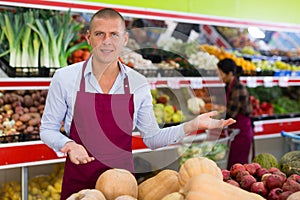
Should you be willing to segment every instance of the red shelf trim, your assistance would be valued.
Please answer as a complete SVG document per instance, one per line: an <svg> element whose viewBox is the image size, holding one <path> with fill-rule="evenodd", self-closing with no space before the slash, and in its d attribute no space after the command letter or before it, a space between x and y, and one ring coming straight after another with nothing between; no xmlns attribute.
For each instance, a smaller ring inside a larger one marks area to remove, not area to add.
<svg viewBox="0 0 300 200"><path fill-rule="evenodd" d="M0 148L0 166L3 165L7 165L23 163L39 161L56 159L58 158L55 152L44 144L36 144L32 145L16 146L10 147L6 147Z"/></svg>
<svg viewBox="0 0 300 200"><path fill-rule="evenodd" d="M43 144L22 145L18 145L21 143L17 143L19 144L15 146L3 147L0 146L0 166L18 164L31 162L44 161L58 159L62 157L58 157L56 153L50 148L46 145L42 143ZM133 150L142 149L147 149L146 145L143 142L142 138L139 136L136 136L132 137L132 142Z"/></svg>
<svg viewBox="0 0 300 200"><path fill-rule="evenodd" d="M292 121L290 122L283 122L271 123L267 124L267 123L261 125L262 127L261 131L257 131L256 130L255 135L262 135L275 134L279 133L283 130L287 132L289 132L300 131L300 121Z"/></svg>
<svg viewBox="0 0 300 200"><path fill-rule="evenodd" d="M40 81L0 81L0 87L49 87L50 83L50 81L44 81L46 82Z"/></svg>
<svg viewBox="0 0 300 200"><path fill-rule="evenodd" d="M162 11L160 10L156 11L147 9L137 8L124 8L125 6L121 8L114 8L122 13L134 15L154 16L158 17L169 18L173 18L181 20L186 20L201 21L213 23L218 24L227 24L236 25L253 26L264 27L276 29L287 29L300 30L300 26L293 24L277 23L273 23L253 21L246 21L234 19L226 18L221 18L208 16L204 16L190 13L189 14L172 11ZM29 4L37 6L55 7L68 8L91 10L98 10L106 6L103 4L98 4L94 3L94 4L83 2L66 2L56 1L34 0L11 0L9 1L3 1L1 2L15 3L19 3L20 5Z"/></svg>

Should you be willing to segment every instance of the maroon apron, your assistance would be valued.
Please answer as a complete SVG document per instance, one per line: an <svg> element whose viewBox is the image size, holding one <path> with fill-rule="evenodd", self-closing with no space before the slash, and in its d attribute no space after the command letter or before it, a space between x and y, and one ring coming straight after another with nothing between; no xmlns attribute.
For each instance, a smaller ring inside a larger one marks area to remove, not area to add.
<svg viewBox="0 0 300 200"><path fill-rule="evenodd" d="M252 122L250 117L240 113L238 113L235 117L236 123L230 125L230 128L239 129L240 133L236 136L235 137L231 144L231 146L228 160L227 169L230 169L231 166L236 163L240 163L243 164L248 163L249 155L252 143L253 143L253 131ZM227 102L231 91L231 90L233 86L236 79L228 86L226 93ZM254 153L254 147L252 150L253 150Z"/></svg>
<svg viewBox="0 0 300 200"><path fill-rule="evenodd" d="M132 136L134 105L133 96L130 92L127 76L124 80L124 88L125 94L111 94L91 93L85 92L85 85L84 72L87 64L87 60L83 66L80 86L80 90L78 91L74 107L74 113L70 129L70 136L75 142L84 146L90 156L94 156L95 160L86 164L73 164L67 155L65 166L61 195L61 199L64 200L72 194L84 189L90 189L95 188L95 184L100 174L109 169L114 168L119 168L126 169L133 173L134 171L134 165L132 151Z"/></svg>

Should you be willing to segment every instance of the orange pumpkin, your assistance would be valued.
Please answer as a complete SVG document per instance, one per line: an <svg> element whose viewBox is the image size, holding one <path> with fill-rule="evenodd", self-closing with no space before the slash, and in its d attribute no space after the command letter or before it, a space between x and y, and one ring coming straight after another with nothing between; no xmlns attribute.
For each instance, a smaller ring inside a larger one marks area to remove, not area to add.
<svg viewBox="0 0 300 200"><path fill-rule="evenodd" d="M200 174L210 174L221 180L223 180L223 176L221 170L214 161L205 157L195 157L187 160L181 166L179 170L179 183L181 187L184 187L188 180L192 177L196 176Z"/></svg>

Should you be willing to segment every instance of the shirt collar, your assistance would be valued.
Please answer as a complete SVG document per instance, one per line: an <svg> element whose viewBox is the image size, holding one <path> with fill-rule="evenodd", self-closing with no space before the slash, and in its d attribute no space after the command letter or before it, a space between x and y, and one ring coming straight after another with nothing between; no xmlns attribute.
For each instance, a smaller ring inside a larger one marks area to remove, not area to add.
<svg viewBox="0 0 300 200"><path fill-rule="evenodd" d="M93 56L92 55L88 61L84 74L84 77L88 76L86 75L91 75L92 73L92 60ZM121 76L123 80L127 75L127 71L126 66L119 61L118 60L118 64L120 68L120 73L119 73Z"/></svg>

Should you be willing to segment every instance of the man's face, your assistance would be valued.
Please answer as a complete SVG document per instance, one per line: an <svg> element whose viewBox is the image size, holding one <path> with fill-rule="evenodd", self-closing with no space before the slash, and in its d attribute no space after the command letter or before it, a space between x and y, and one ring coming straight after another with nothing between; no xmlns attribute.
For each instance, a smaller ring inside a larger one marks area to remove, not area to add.
<svg viewBox="0 0 300 200"><path fill-rule="evenodd" d="M106 64L110 64L118 59L118 55L119 56L122 49L126 44L128 40L128 34L125 30L124 24L121 19L117 18L111 18L107 19L101 18L94 18L90 25L90 29L87 33L86 37L89 44L92 48L92 53L95 59L99 62Z"/></svg>

